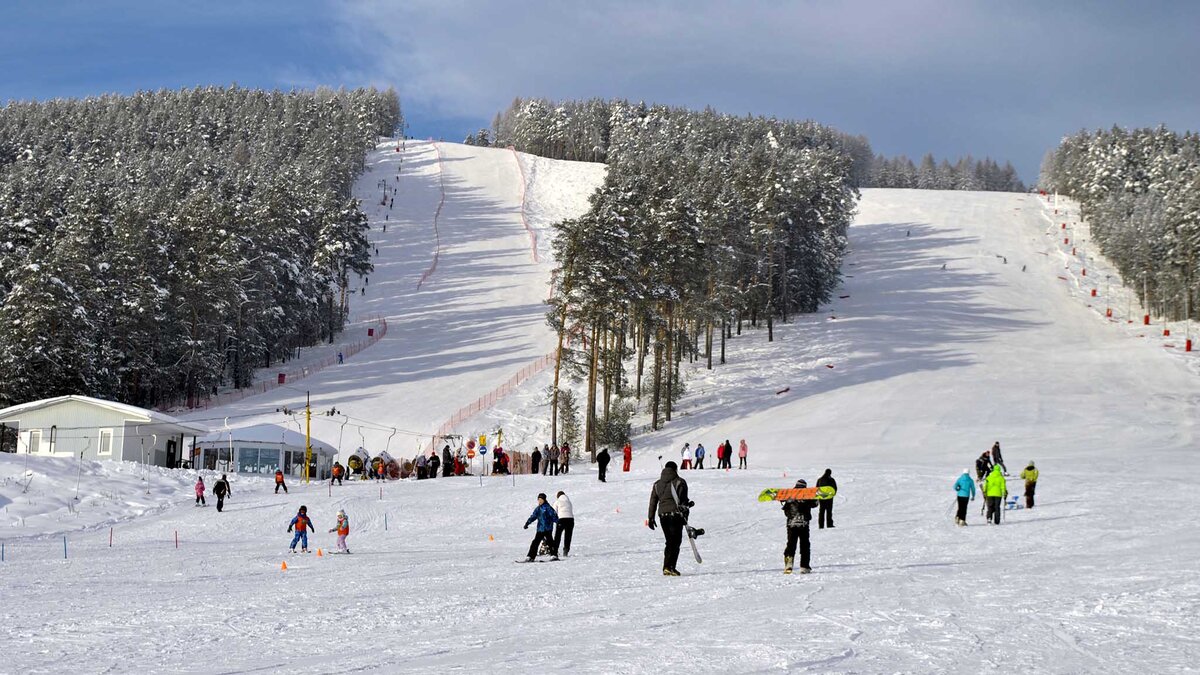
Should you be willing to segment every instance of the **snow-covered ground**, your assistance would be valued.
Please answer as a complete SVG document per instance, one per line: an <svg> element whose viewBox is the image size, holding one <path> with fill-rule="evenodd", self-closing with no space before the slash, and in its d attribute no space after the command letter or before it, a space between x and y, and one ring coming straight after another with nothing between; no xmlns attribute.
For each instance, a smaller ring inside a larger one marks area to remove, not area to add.
<svg viewBox="0 0 1200 675"><path fill-rule="evenodd" d="M828 308L778 328L776 343L752 329L728 343L729 363L710 372L697 363L678 415L663 431L637 436L634 470L600 485L589 466L562 477L468 478L386 484L296 485L278 497L262 479L236 477L226 512L191 507L192 472L182 475L111 465L84 465L79 506L64 506L74 495L77 465L34 458L30 493L22 493L25 457L0 456L4 597L0 649L4 672L172 671L405 672L1089 672L1188 672L1200 656L1200 537L1192 520L1200 500L1191 483L1199 468L1194 418L1200 387L1191 359L1142 328L1108 321L1070 269L1045 202L1030 195L868 189L851 235L844 288ZM364 299L391 304L388 338L346 364L306 380L323 404L435 427L459 402L442 387L484 387L548 347L536 295L544 296L545 259L537 269L542 285L520 281L530 244L515 212L512 153L444 145L447 194L441 258L428 290L412 290L431 260L406 244L432 233L437 176L432 145L410 145L399 188L413 206L387 254ZM688 472L704 564L681 558L681 579L661 577L661 536L642 525L660 453L670 458L685 439L712 447L726 438L749 441L751 470ZM997 439L1014 474L1032 458L1042 471L1037 509L1008 511L1003 526L985 526L974 502L967 529L952 525L952 481ZM813 575L781 575L784 522L778 506L755 501L759 489L815 478L828 466L839 481L834 530L813 530ZM571 558L555 563L516 566L533 532L520 530L538 493L562 490L574 500L577 524ZM319 532L312 545L327 549L337 508L351 516L350 556L288 555L286 525L300 503L307 504ZM478 422L537 435L536 378ZM444 321L495 311L491 332ZM395 176L388 158L376 157L377 174Z"/></svg>

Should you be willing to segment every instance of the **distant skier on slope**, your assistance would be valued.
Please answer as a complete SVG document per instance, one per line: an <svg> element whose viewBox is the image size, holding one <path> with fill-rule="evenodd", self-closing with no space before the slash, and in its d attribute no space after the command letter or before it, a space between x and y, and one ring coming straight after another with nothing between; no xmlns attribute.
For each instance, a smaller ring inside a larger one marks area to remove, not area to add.
<svg viewBox="0 0 1200 675"><path fill-rule="evenodd" d="M957 502L957 509L955 521L956 525L963 526L967 525L966 519L967 509L969 501L973 501L975 497L975 484L971 477L968 469L964 469L962 475L958 478L954 484Z"/></svg>
<svg viewBox="0 0 1200 675"><path fill-rule="evenodd" d="M631 444L628 441L623 448L623 472L628 472L631 470L632 450Z"/></svg>
<svg viewBox="0 0 1200 675"><path fill-rule="evenodd" d="M1026 508L1031 510L1034 506L1034 497L1039 476L1039 472L1035 467L1034 462L1031 460L1028 465L1022 472L1020 476L1025 482L1025 488Z"/></svg>
<svg viewBox="0 0 1200 675"><path fill-rule="evenodd" d="M815 500L796 500L792 499L783 502L782 509L787 519L787 542L784 553L785 563L784 574L792 574L793 566L797 543L800 549L800 574L810 574L811 545L810 541L809 524L812 518L811 510L819 503ZM807 488L807 482L802 479L795 482L795 488Z"/></svg>
<svg viewBox="0 0 1200 675"><path fill-rule="evenodd" d="M213 493L217 499L216 508L219 513L223 510L224 499L232 493L227 479L226 474L222 474L221 478L214 484Z"/></svg>
<svg viewBox="0 0 1200 675"><path fill-rule="evenodd" d="M206 506L205 497L205 487L202 476L198 476L197 481L194 487L196 498L196 506Z"/></svg>
<svg viewBox="0 0 1200 675"><path fill-rule="evenodd" d="M288 489L285 483L285 479L283 471L277 468L274 476L275 480L275 494L278 494L279 489L282 487L286 495Z"/></svg>
<svg viewBox="0 0 1200 675"><path fill-rule="evenodd" d="M611 459L607 448L603 448L597 455L598 473L599 482L606 482L606 473L608 465Z"/></svg>
<svg viewBox="0 0 1200 675"><path fill-rule="evenodd" d="M331 528L328 532L332 533L336 532L338 536L337 541L337 548L339 552L346 553L350 553L346 542L346 538L350 531L349 520L343 509L337 512L337 520L335 528Z"/></svg>
<svg viewBox="0 0 1200 675"><path fill-rule="evenodd" d="M680 576L677 566L680 546L682 541L687 511L695 503L689 501L687 483L678 474L677 465L672 461L668 461L662 470L660 478L652 487L649 503L647 525L652 530L656 528L656 515L661 523L665 542L663 561L663 575L668 576Z"/></svg>
<svg viewBox="0 0 1200 675"><path fill-rule="evenodd" d="M526 562L535 562L539 545L544 541L551 542L553 538L553 527L558 519L556 512L547 502L547 497L545 493L539 493L537 500L537 505L525 524L523 529L527 529L531 523L537 522L537 528L535 536L529 547ZM552 559L557 560L557 554Z"/></svg>
<svg viewBox="0 0 1200 675"><path fill-rule="evenodd" d="M1003 460L999 441L996 441L991 449L991 460L993 465L997 465L1001 467L1003 475L1007 476L1008 472Z"/></svg>
<svg viewBox="0 0 1200 675"><path fill-rule="evenodd" d="M985 480L984 485L984 494L986 501L988 523L1000 524L1002 505L1004 499L1008 493L1005 478L999 465L995 465Z"/></svg>
<svg viewBox="0 0 1200 675"><path fill-rule="evenodd" d="M819 528L823 529L827 526L833 529L832 510L833 498L818 501L819 509L818 516ZM821 477L816 480L816 487L831 487L836 493L837 485L836 481L831 474L831 469L827 468Z"/></svg>
<svg viewBox="0 0 1200 675"><path fill-rule="evenodd" d="M308 533L314 526L307 514L307 506L300 506L297 514L290 522L287 530L290 534L294 529L295 533L289 548L294 554L297 543L301 543L301 552L308 553Z"/></svg>
<svg viewBox="0 0 1200 675"><path fill-rule="evenodd" d="M340 463L335 462L331 470L330 486L336 481L338 485L342 485L344 469Z"/></svg>

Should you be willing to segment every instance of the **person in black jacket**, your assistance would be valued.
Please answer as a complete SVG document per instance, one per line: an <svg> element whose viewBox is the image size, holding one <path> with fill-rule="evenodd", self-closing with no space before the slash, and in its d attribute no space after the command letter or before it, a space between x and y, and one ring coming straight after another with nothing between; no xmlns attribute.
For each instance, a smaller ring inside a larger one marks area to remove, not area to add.
<svg viewBox="0 0 1200 675"><path fill-rule="evenodd" d="M793 563L797 542L800 547L800 574L807 574L811 572L810 557L811 551L809 533L809 523L812 518L811 511L817 504L817 500L786 500L782 507L787 520L787 543L784 554L785 560L784 574L791 574L793 570ZM802 479L796 482L795 488L803 488L808 487L806 481Z"/></svg>
<svg viewBox="0 0 1200 675"><path fill-rule="evenodd" d="M652 531L656 526L656 514L661 523L665 541L663 564L663 575L668 576L680 576L677 565L688 509L695 504L689 500L686 481L679 477L676 462L668 461L663 469L659 480L653 485L650 497L648 512L648 526Z"/></svg>
<svg viewBox="0 0 1200 675"><path fill-rule="evenodd" d="M603 448L597 455L597 459L599 476L599 482L606 482L606 473L607 467L610 461L610 457L607 448Z"/></svg>
<svg viewBox="0 0 1200 675"><path fill-rule="evenodd" d="M227 480L226 474L222 474L221 479L214 484L213 493L217 498L217 502L216 506L218 512L222 511L225 497L231 494L230 486Z"/></svg>
<svg viewBox="0 0 1200 675"><path fill-rule="evenodd" d="M443 449L442 454L442 467L443 477L451 477L454 463L454 459L449 444L446 444Z"/></svg>
<svg viewBox="0 0 1200 675"><path fill-rule="evenodd" d="M827 526L833 529L832 510L833 498L819 500L819 510L818 514L819 528L823 529ZM836 481L831 475L831 469L827 468L824 473L816 482L816 487L832 487L836 493L837 485Z"/></svg>
<svg viewBox="0 0 1200 675"><path fill-rule="evenodd" d="M535 446L533 451L531 454L531 474L538 474L540 465L542 459L542 455L539 449Z"/></svg>
<svg viewBox="0 0 1200 675"><path fill-rule="evenodd" d="M427 471L428 478L436 478L439 472L440 460L436 452L431 452L431 453L426 463Z"/></svg>

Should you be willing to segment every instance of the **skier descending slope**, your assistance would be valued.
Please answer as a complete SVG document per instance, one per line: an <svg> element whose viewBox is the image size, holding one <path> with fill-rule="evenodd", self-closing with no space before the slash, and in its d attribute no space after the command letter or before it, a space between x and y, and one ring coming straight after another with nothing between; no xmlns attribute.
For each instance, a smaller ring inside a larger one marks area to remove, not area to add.
<svg viewBox="0 0 1200 675"><path fill-rule="evenodd" d="M963 526L967 526L966 517L968 502L974 500L975 496L975 484L971 477L968 469L964 469L962 474L957 480L954 485L957 502L956 525Z"/></svg>
<svg viewBox="0 0 1200 675"><path fill-rule="evenodd" d="M558 521L558 516L554 509L547 502L547 497L545 493L538 493L537 505L523 527L527 530L530 524L537 522L537 529L535 537L530 545L526 560L517 562L535 562L539 547L543 541L552 543L554 524ZM558 560L557 553L551 559Z"/></svg>
<svg viewBox="0 0 1200 675"><path fill-rule="evenodd" d="M650 497L648 512L648 525L651 530L656 528L656 514L660 520L665 540L663 563L663 575L668 576L680 576L677 565L686 520L687 510L695 504L689 500L687 484L678 474L677 465L672 461L668 461L663 469L659 480L653 485Z"/></svg>
<svg viewBox="0 0 1200 675"><path fill-rule="evenodd" d="M339 553L350 553L346 541L346 537L348 536L350 529L348 517L342 509L337 512L337 520L335 528L331 528L328 532L332 533L336 532L338 536L337 541L337 548Z"/></svg>
<svg viewBox="0 0 1200 675"><path fill-rule="evenodd" d="M297 514L291 521L287 530L290 534L295 529L295 534L289 548L294 554L297 543L301 543L301 552L308 553L308 531L314 527L312 522L307 515L307 506L301 505Z"/></svg>
<svg viewBox="0 0 1200 675"><path fill-rule="evenodd" d="M812 518L811 510L819 504L816 500L787 500L782 504L782 509L787 519L787 542L784 553L785 563L784 574L791 574L793 570L793 565L796 548L798 543L800 550L800 574L807 574L811 572L810 562L811 554L809 523ZM795 482L795 488L807 488L807 482L802 479Z"/></svg>

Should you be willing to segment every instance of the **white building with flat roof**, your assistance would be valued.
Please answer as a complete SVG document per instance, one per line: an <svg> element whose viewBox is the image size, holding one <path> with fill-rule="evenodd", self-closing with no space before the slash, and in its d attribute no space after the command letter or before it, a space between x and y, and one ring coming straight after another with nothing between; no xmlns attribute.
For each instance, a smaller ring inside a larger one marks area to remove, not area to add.
<svg viewBox="0 0 1200 675"><path fill-rule="evenodd" d="M306 445L305 435L295 430L272 424L260 424L211 433L196 440L194 467L214 470L252 474L274 474L277 468L282 469L288 477L302 478ZM336 448L313 437L311 441L313 454L309 477L313 479L328 479L337 452Z"/></svg>

